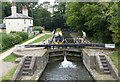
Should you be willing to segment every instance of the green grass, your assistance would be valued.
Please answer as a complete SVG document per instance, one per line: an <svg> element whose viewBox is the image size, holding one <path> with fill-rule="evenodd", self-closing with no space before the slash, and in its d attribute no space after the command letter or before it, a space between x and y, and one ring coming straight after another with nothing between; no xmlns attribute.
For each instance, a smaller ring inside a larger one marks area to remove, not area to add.
<svg viewBox="0 0 120 82"><path fill-rule="evenodd" d="M5 80L12 80L12 78L17 68L17 66L16 66L10 70L6 75L2 77L2 82L5 82Z"/></svg>
<svg viewBox="0 0 120 82"><path fill-rule="evenodd" d="M42 32L50 33L52 31L44 31Z"/></svg>
<svg viewBox="0 0 120 82"><path fill-rule="evenodd" d="M17 60L17 56L12 53L11 54L2 60L9 62L14 62L15 60L16 58Z"/></svg>
<svg viewBox="0 0 120 82"><path fill-rule="evenodd" d="M118 51L114 51L113 53L107 55L111 58L111 59L116 68L118 69L119 75L120 77L120 66L119 68L120 62L119 63L120 54L119 56Z"/></svg>
<svg viewBox="0 0 120 82"><path fill-rule="evenodd" d="M43 36L30 43L29 44L37 43L45 39L47 39L51 37L53 35L47 35L47 34Z"/></svg>

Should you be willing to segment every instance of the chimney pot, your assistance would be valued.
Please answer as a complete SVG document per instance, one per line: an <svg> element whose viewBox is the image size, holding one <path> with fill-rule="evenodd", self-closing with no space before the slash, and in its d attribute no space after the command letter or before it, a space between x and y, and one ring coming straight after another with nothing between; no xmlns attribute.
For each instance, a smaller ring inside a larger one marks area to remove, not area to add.
<svg viewBox="0 0 120 82"><path fill-rule="evenodd" d="M22 13L27 16L28 16L28 11L27 6L23 6L22 9Z"/></svg>
<svg viewBox="0 0 120 82"><path fill-rule="evenodd" d="M11 10L13 18L14 17L16 17L16 11L17 13L16 7L16 3L14 1L12 4Z"/></svg>

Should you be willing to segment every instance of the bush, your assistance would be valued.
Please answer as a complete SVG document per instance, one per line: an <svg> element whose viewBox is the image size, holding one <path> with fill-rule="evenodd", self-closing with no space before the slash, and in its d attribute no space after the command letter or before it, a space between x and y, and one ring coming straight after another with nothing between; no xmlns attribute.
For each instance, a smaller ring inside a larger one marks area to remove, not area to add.
<svg viewBox="0 0 120 82"><path fill-rule="evenodd" d="M4 50L9 48L15 45L16 44L20 43L22 41L22 37L18 36L20 35L14 34L6 34L2 36L2 49Z"/></svg>
<svg viewBox="0 0 120 82"><path fill-rule="evenodd" d="M9 33L16 33L16 31L12 31Z"/></svg>
<svg viewBox="0 0 120 82"><path fill-rule="evenodd" d="M57 28L56 31L61 31L61 28Z"/></svg>
<svg viewBox="0 0 120 82"><path fill-rule="evenodd" d="M41 27L39 26L37 26L32 29L35 31L39 31L39 33L42 33Z"/></svg>
<svg viewBox="0 0 120 82"><path fill-rule="evenodd" d="M23 41L27 39L28 39L28 33L26 32L16 32L16 34L18 34L21 38L22 36L22 39Z"/></svg>

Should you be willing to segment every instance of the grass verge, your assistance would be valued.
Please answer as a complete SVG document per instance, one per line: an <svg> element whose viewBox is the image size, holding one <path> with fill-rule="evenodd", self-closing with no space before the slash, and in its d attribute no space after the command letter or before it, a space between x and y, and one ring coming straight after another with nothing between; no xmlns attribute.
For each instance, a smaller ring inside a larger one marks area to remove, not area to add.
<svg viewBox="0 0 120 82"><path fill-rule="evenodd" d="M17 66L16 66L10 70L6 75L2 77L2 82L6 82L6 80L12 80L12 78L17 68Z"/></svg>
<svg viewBox="0 0 120 82"><path fill-rule="evenodd" d="M119 57L120 59L118 52L119 51L114 51L113 53L107 54L111 59L113 63L118 70L118 73L120 77L120 69L119 64L120 66Z"/></svg>
<svg viewBox="0 0 120 82"><path fill-rule="evenodd" d="M37 39L30 43L29 44L37 43L45 39L47 39L51 37L53 35L47 35L47 34Z"/></svg>
<svg viewBox="0 0 120 82"><path fill-rule="evenodd" d="M51 31L50 31L44 31L42 32L51 33Z"/></svg>
<svg viewBox="0 0 120 82"><path fill-rule="evenodd" d="M2 60L9 62L14 62L15 60L16 58L17 60L17 56L12 53L11 54Z"/></svg>

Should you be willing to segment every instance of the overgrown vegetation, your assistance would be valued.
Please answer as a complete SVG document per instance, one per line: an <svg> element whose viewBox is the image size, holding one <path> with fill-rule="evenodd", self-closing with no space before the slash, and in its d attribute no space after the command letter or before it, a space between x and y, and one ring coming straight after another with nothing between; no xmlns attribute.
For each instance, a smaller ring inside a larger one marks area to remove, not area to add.
<svg viewBox="0 0 120 82"><path fill-rule="evenodd" d="M2 60L9 62L14 62L15 60L16 58L17 60L17 56L12 53L11 54Z"/></svg>
<svg viewBox="0 0 120 82"><path fill-rule="evenodd" d="M29 44L37 43L45 39L45 40L52 36L53 35L45 35L41 37L30 43Z"/></svg>
<svg viewBox="0 0 120 82"><path fill-rule="evenodd" d="M118 70L119 75L120 77L120 69L119 64L120 66L119 57L120 59L118 51L114 51L114 52L110 54L106 54L112 59L113 63Z"/></svg>

